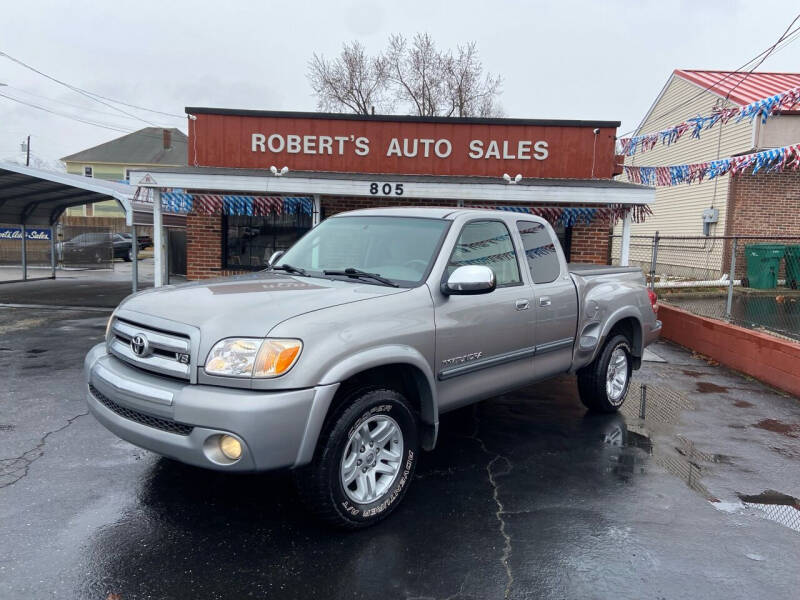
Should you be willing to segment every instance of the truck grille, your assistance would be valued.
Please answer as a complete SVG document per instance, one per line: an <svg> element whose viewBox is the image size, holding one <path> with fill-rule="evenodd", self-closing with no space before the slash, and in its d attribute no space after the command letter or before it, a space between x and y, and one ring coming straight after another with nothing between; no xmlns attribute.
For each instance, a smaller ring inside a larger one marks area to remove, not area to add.
<svg viewBox="0 0 800 600"><path fill-rule="evenodd" d="M189 380L190 376L190 359L191 343L188 336L181 334L160 330L117 317L112 324L108 344L109 351L122 360L134 366L163 375ZM136 353L135 348L143 351Z"/></svg>
<svg viewBox="0 0 800 600"><path fill-rule="evenodd" d="M189 435L194 430L192 426L153 416L119 405L103 394L92 385L90 383L89 390L95 399L117 415L140 424L167 432L185 436Z"/></svg>

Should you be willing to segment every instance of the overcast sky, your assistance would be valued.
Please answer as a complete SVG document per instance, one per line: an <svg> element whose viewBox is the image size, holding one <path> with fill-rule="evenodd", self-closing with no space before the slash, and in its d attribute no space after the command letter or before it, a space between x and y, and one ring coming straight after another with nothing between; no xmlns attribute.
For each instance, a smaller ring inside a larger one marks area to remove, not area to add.
<svg viewBox="0 0 800 600"><path fill-rule="evenodd" d="M505 77L501 103L508 117L622 120L621 134L637 125L674 68L735 69L773 43L798 13L798 2L763 0L757 2L665 1L506 2L498 0L444 2L408 0L400 2L359 0L271 2L267 0L120 1L106 2L25 0L4 3L0 34L0 50L77 87L126 102L181 115L185 105L283 110L315 110L315 102L305 76L307 62L314 51L333 56L346 40L359 39L373 52L383 48L389 34L428 31L443 48L475 40L486 68ZM123 134L50 114L0 97L0 159L18 158L20 141L31 133L33 155L50 161ZM129 132L148 124L128 118L0 57L0 92L52 110ZM785 47L767 60L760 70L800 72L800 40ZM126 109L159 126L177 126L186 132L186 120Z"/></svg>

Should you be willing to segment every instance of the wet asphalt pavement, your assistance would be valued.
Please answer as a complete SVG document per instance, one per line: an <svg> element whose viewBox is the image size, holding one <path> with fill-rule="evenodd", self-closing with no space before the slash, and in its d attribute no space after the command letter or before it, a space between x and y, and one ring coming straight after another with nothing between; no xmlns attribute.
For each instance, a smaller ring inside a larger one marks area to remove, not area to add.
<svg viewBox="0 0 800 600"><path fill-rule="evenodd" d="M0 308L0 365L5 373L0 399L0 599L55 598L251 598L726 598L795 598L800 583L800 402L711 364L662 342L653 348L667 363L647 362L636 375L622 415L589 416L578 401L573 379L565 377L443 416L438 449L423 455L415 480L403 504L388 520L369 530L344 534L317 525L300 507L286 473L234 476L182 466L116 439L86 413L80 368L85 351L102 338L106 314L76 310Z"/></svg>

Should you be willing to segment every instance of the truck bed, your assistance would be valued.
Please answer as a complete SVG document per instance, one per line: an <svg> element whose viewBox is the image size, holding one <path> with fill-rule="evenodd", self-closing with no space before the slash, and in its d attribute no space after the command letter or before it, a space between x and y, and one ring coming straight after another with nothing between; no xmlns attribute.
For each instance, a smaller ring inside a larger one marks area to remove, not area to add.
<svg viewBox="0 0 800 600"><path fill-rule="evenodd" d="M570 273L584 277L589 277L594 276L626 273L641 272L639 267L630 267L602 265L587 263L568 263L567 267Z"/></svg>

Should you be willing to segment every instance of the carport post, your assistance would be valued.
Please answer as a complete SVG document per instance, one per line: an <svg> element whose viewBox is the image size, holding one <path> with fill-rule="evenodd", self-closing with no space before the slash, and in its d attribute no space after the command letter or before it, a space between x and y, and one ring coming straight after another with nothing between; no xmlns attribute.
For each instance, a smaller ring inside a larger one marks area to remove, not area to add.
<svg viewBox="0 0 800 600"><path fill-rule="evenodd" d="M631 229L631 211L627 211L623 219L623 224L621 245L620 266L629 266L630 243Z"/></svg>
<svg viewBox="0 0 800 600"><path fill-rule="evenodd" d="M50 240L51 278L54 279L56 278L56 255L55 246L56 228L55 224L51 226L50 235Z"/></svg>
<svg viewBox="0 0 800 600"><path fill-rule="evenodd" d="M132 223L131 227L132 245L132 292L135 293L138 291L138 243L136 225Z"/></svg>
<svg viewBox="0 0 800 600"><path fill-rule="evenodd" d="M157 188L153 190L153 234L154 256L154 285L156 288L164 286L164 279L163 275L164 271L164 240L162 224L161 190Z"/></svg>
<svg viewBox="0 0 800 600"><path fill-rule="evenodd" d="M21 242L21 253L22 277L23 281L27 279L27 264L26 241L26 227L24 223L21 226L22 237Z"/></svg>

